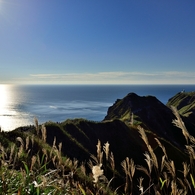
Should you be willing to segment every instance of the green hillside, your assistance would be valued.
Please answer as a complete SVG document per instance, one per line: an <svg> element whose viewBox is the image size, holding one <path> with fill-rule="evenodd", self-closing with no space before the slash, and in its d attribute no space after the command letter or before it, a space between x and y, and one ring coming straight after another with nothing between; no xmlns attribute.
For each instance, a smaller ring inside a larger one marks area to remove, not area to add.
<svg viewBox="0 0 195 195"><path fill-rule="evenodd" d="M10 132L0 132L0 139L1 176L0 189L0 194L101 194L194 194L194 167L193 167L195 156L194 149L194 125L193 114L185 114L188 113L194 113L193 106L193 93L178 94L169 100L167 106L163 104L153 96L140 97L132 92L122 99L115 102L108 110L107 117L101 122L96 122L83 119L70 119L60 123L48 122L39 126L37 118L35 121L35 125L30 127L22 127ZM177 107L182 118L176 112L171 110L171 106Z"/></svg>

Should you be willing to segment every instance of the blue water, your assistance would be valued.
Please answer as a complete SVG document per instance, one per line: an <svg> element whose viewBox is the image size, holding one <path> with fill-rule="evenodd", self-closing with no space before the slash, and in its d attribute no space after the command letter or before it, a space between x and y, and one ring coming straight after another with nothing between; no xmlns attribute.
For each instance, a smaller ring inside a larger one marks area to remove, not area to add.
<svg viewBox="0 0 195 195"><path fill-rule="evenodd" d="M38 119L40 124L41 124L47 121L61 122L67 119L82 118L95 121L99 121L103 120L107 113L108 107L112 105L117 99L121 99L129 93L132 92L136 93L141 96L153 95L157 97L162 103L167 104L168 99L184 89L187 91L195 91L195 85L23 85L19 86L7 85L0 85L1 94L0 113L0 123L1 129L5 130L5 131L14 129L20 126L29 125L34 123L34 116Z"/></svg>

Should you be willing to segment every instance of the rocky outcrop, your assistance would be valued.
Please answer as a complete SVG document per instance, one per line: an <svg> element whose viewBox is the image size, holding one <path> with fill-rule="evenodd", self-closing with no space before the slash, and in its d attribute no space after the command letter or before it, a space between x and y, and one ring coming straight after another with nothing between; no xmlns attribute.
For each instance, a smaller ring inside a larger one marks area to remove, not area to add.
<svg viewBox="0 0 195 195"><path fill-rule="evenodd" d="M133 123L134 125L138 124L144 127L145 129L150 131L174 144L178 147L182 147L185 142L181 130L175 127L172 122L175 118L170 108L159 101L156 97L152 96L145 96L141 97L134 93L130 93L122 99L118 100L109 108L106 116L104 121L116 119L119 119L128 123ZM186 98L189 100L185 102L181 101L178 105L180 109L184 109L184 106L188 105L189 102L192 102L192 98ZM186 121L192 126L194 124L191 121L184 119ZM173 97L172 100L181 98L179 97ZM170 103L169 105L171 105L171 101ZM175 104L172 105L175 106Z"/></svg>
<svg viewBox="0 0 195 195"><path fill-rule="evenodd" d="M194 136L195 138L195 92L185 92L184 91L177 93L177 94L168 100L167 106L170 108L172 106L176 107L184 122L190 134Z"/></svg>
<svg viewBox="0 0 195 195"><path fill-rule="evenodd" d="M169 99L168 103L167 104L168 107L172 106L171 105L176 107L181 115L185 117L194 117L195 120L195 92L179 92L181 93L177 93L176 95Z"/></svg>

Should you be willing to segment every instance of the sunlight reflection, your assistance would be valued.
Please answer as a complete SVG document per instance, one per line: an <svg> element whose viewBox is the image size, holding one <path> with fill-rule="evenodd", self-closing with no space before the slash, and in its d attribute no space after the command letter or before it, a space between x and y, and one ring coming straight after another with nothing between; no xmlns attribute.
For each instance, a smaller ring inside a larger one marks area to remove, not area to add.
<svg viewBox="0 0 195 195"><path fill-rule="evenodd" d="M12 99L14 99L12 92L11 94L12 90L12 86L10 85L0 85L0 115L2 116L6 116L7 114L7 116L16 114L16 111L14 110L12 110Z"/></svg>
<svg viewBox="0 0 195 195"><path fill-rule="evenodd" d="M18 95L14 86L10 85L0 85L0 126L2 130L7 131L15 129L17 127L23 126L25 125L29 125L29 120L24 117L25 113L19 110L18 111L17 105L22 103L21 102L22 98L18 97Z"/></svg>

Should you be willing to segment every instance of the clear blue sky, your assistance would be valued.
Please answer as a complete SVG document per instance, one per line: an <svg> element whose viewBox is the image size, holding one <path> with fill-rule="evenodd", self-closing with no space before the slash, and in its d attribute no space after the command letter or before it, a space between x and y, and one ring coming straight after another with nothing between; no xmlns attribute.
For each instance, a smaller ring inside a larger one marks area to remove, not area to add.
<svg viewBox="0 0 195 195"><path fill-rule="evenodd" d="M186 84L190 83L195 84L195 0L75 0L0 0L0 83L19 83L23 84L32 83L65 84L161 84L167 83Z"/></svg>

